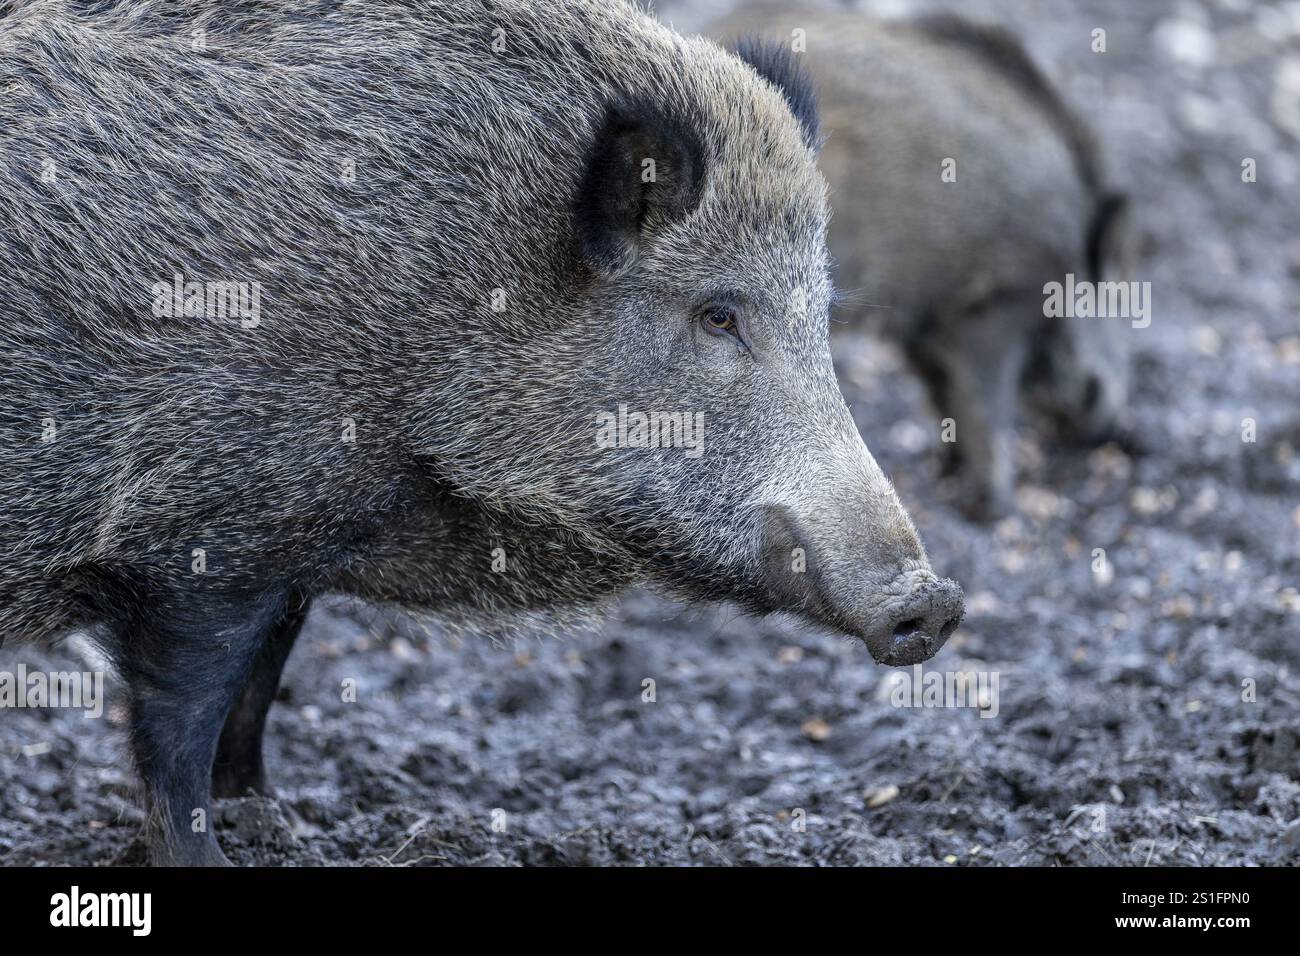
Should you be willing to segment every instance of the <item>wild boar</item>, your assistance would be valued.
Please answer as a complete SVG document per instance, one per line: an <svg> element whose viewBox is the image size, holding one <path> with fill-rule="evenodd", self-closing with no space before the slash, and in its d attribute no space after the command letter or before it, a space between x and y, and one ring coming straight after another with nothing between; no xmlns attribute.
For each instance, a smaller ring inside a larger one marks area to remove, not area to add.
<svg viewBox="0 0 1300 956"><path fill-rule="evenodd" d="M949 14L886 21L820 6L784 4L747 9L710 28L723 41L758 32L789 47L815 76L827 139L821 157L834 211L828 236L846 325L871 328L899 343L913 369L922 377L940 420L950 419L945 468L962 473L963 503L973 517L991 517L1007 511L1014 485L1013 456L1016 416L1022 395L1036 396L1072 437L1098 442L1122 431L1130 379L1127 351L1129 324L1111 319L1062 319L1045 316L1045 288L1069 275L1094 283L1122 256L1126 200L1106 185L1100 153L1090 129L1065 103L1012 34Z"/></svg>
<svg viewBox="0 0 1300 956"><path fill-rule="evenodd" d="M961 619L961 589L934 574L908 514L853 426L830 363L826 185L816 168L816 121L803 76L788 57L761 57L765 74L708 40L682 38L624 3L605 0L430 0L420 3L7 2L0 11L0 484L0 638L39 639L76 628L88 631L112 659L129 695L131 742L149 810L145 838L156 863L224 863L206 819L214 770L220 793L264 788L261 731L284 664L313 597L327 591L447 613L586 607L632 583L647 583L690 600L730 600L757 614L783 610L863 639L877 660L905 665L931 657Z"/></svg>

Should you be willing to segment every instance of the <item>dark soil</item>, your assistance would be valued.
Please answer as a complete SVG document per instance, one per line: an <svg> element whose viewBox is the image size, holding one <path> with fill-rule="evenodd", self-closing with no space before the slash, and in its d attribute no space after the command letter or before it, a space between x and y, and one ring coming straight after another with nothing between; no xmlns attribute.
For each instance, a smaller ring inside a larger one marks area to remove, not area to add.
<svg viewBox="0 0 1300 956"><path fill-rule="evenodd" d="M988 720L971 708L896 709L889 699L895 672L874 665L862 647L777 620L755 621L725 609L688 610L633 593L590 633L559 638L544 632L506 646L343 606L317 607L292 659L268 732L269 766L283 798L221 801L216 812L220 843L236 864L1115 864L1283 864L1300 862L1300 102L1300 3L978 0L960 8L1012 27L1102 134L1117 179L1135 196L1147 256L1136 278L1153 282L1154 322L1134 335L1139 375L1133 410L1143 453L1061 448L1047 431L1022 431L1018 514L988 529L962 520L939 473L939 436L920 389L891 348L862 339L843 344L843 376L866 439L916 518L936 567L965 585L969 616L931 668L998 672L1000 710ZM106 864L139 860L133 777L122 744L121 686L110 678L105 720L66 710L6 710L0 718L0 861L10 864ZM0 670L87 668L76 639L44 653L29 648L0 650ZM681 28L698 27L705 10L683 2L660 5ZM1107 29L1108 53L1089 51L1093 28ZM1242 158L1256 159L1258 182L1241 182ZM1242 442L1242 419L1256 420L1257 441ZM1108 571L1093 572L1093 549L1105 548ZM356 680L356 703L342 700L346 680ZM654 680L654 703L643 700L644 680ZM891 2L890 11L934 6Z"/></svg>

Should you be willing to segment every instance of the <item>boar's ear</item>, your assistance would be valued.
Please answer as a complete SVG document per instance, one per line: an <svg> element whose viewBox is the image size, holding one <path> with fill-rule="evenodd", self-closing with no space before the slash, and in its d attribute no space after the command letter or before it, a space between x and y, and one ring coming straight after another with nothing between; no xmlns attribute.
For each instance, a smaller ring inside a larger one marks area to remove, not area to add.
<svg viewBox="0 0 1300 956"><path fill-rule="evenodd" d="M765 79L781 91L790 109L802 127L805 143L812 150L819 151L823 143L815 83L794 52L783 43L766 41L759 37L751 35L740 38L736 45L736 54L751 66Z"/></svg>
<svg viewBox="0 0 1300 956"><path fill-rule="evenodd" d="M697 125L686 117L672 115L661 107L647 102L609 106L588 153L574 209L578 236L585 259L596 270L610 275L632 263L647 230L685 217L696 208L702 195L707 161L703 139Z"/></svg>
<svg viewBox="0 0 1300 956"><path fill-rule="evenodd" d="M1107 193L1097 200L1085 239L1087 263L1093 281L1101 281L1108 266L1115 266L1125 275L1132 264L1128 259L1126 237L1129 201L1127 195L1120 193Z"/></svg>

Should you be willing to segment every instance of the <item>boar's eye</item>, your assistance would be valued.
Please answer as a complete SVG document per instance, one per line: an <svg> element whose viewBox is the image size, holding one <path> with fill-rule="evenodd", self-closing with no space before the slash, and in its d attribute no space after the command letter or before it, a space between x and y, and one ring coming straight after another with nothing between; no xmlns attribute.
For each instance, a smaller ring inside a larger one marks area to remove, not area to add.
<svg viewBox="0 0 1300 956"><path fill-rule="evenodd" d="M738 315L734 308L728 305L720 304L714 304L707 307L701 314L701 319L707 331L713 334L733 337L740 344L744 344L740 334Z"/></svg>

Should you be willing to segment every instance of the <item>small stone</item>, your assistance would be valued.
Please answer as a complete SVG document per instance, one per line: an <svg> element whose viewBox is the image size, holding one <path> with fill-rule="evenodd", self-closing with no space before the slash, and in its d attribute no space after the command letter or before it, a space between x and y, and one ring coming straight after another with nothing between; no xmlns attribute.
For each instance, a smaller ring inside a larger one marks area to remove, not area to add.
<svg viewBox="0 0 1300 956"><path fill-rule="evenodd" d="M1124 451L1113 443L1109 443L1097 449L1089 455L1088 462L1090 472L1105 478L1111 478L1123 481L1130 477L1132 470L1132 461Z"/></svg>
<svg viewBox="0 0 1300 956"><path fill-rule="evenodd" d="M1166 19L1156 26L1153 37L1156 46L1170 59L1197 69L1203 69L1212 65L1216 57L1216 38L1205 25L1190 19Z"/></svg>
<svg viewBox="0 0 1300 956"><path fill-rule="evenodd" d="M907 421L900 421L889 432L891 444L900 451L911 454L919 453L928 445L929 436L926 430L915 422Z"/></svg>
<svg viewBox="0 0 1300 956"><path fill-rule="evenodd" d="M1198 491L1190 506L1190 513L1196 517L1202 517L1213 513L1218 507L1220 498L1217 490L1213 487L1206 487Z"/></svg>
<svg viewBox="0 0 1300 956"><path fill-rule="evenodd" d="M891 784L876 789L868 793L866 804L868 808L875 809L895 799L900 794L900 790L898 786Z"/></svg>
<svg viewBox="0 0 1300 956"><path fill-rule="evenodd" d="M1177 496L1176 489L1168 488L1159 490L1146 487L1138 487L1130 494L1130 506L1137 514L1148 517L1166 513L1172 508Z"/></svg>
<svg viewBox="0 0 1300 956"><path fill-rule="evenodd" d="M1022 573L1027 565L1027 559L1022 553L1010 551L1002 551L998 557L998 567L1005 574L1014 576Z"/></svg>
<svg viewBox="0 0 1300 956"><path fill-rule="evenodd" d="M1179 594L1172 600L1163 603L1161 607L1161 615L1178 619L1187 619L1195 613L1195 601L1189 594Z"/></svg>
<svg viewBox="0 0 1300 956"><path fill-rule="evenodd" d="M1213 357L1220 354L1222 347L1222 338L1215 329L1207 325L1199 325L1192 331L1192 342L1197 351L1206 356Z"/></svg>
<svg viewBox="0 0 1300 956"><path fill-rule="evenodd" d="M777 657L778 663L785 665L790 665L798 663L803 660L804 652L801 647L792 645L787 645L782 647L778 650Z"/></svg>
<svg viewBox="0 0 1300 956"><path fill-rule="evenodd" d="M1061 514L1065 504L1062 498L1047 488L1025 485L1016 490L1017 509L1039 523L1043 523Z"/></svg>
<svg viewBox="0 0 1300 956"><path fill-rule="evenodd" d="M824 741L830 737L832 733L832 727L825 721L819 718L813 718L804 722L801 726L801 731L803 735L813 741L820 742Z"/></svg>

